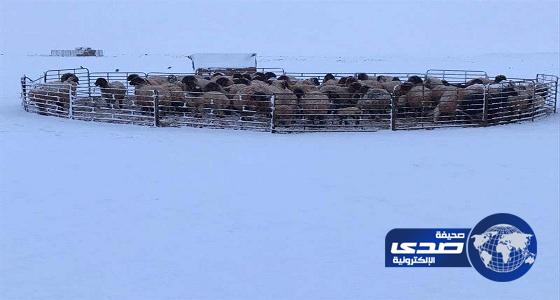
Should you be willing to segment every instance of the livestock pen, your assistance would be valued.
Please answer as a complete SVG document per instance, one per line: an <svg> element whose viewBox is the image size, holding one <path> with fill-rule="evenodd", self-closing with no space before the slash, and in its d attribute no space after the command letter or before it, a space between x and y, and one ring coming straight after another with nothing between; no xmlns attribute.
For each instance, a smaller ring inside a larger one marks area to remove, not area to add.
<svg viewBox="0 0 560 300"><path fill-rule="evenodd" d="M274 73L274 78L266 83L271 86L280 86L273 92L244 93L245 89L237 90L226 88L219 91L196 91L181 89L170 91L148 85L140 89L129 82L130 75L135 74L142 78L151 80L162 78L168 84L181 83L179 79L202 74L188 73L136 72L91 72L86 68L48 70L37 78L21 77L21 96L23 108L29 112L78 120L166 127L171 126L184 126L254 130L278 133L299 132L398 130L413 129L429 129L447 127L480 127L525 121L533 121L556 112L558 79L555 75L537 74L535 78L509 78L500 82L492 81L486 72L465 70L429 70L425 72L407 72L399 73L381 72L359 73L304 73L286 72L282 69L259 69L255 71ZM123 99L117 102L112 94L94 85L97 78L103 78L110 82L121 82ZM74 73L79 79L78 84L70 87L59 80L64 73ZM420 78L422 83L414 85L407 81L401 83L400 78ZM208 70L208 81L218 71ZM353 86L350 81L361 83Z"/></svg>

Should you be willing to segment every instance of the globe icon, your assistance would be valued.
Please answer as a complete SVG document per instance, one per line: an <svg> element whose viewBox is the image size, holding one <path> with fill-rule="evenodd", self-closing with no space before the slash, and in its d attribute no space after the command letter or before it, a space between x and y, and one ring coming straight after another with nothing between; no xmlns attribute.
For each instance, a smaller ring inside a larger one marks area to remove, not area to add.
<svg viewBox="0 0 560 300"><path fill-rule="evenodd" d="M506 273L511 272L517 269L525 263L532 264L535 259L535 254L529 252L528 247L534 235L521 232L517 227L507 224L499 224L491 227L481 234L471 236L474 240L473 244L486 268L499 273Z"/></svg>

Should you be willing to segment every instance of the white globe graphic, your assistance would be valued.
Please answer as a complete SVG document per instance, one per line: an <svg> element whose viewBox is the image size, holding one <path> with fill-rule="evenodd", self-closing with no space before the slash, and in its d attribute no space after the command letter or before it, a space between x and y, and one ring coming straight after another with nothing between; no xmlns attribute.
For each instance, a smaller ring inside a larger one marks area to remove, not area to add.
<svg viewBox="0 0 560 300"><path fill-rule="evenodd" d="M530 264L534 263L535 255L527 250L533 235L524 233L514 226L507 224L499 224L491 227L481 234L471 236L474 240L474 246L477 250L482 261L487 268L499 273L504 273L511 272L517 269L525 263Z"/></svg>

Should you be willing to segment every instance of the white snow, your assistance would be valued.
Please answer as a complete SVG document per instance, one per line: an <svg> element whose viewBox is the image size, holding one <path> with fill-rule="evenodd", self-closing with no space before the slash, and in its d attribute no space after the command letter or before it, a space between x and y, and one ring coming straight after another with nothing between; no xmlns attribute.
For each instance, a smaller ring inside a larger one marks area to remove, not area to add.
<svg viewBox="0 0 560 300"><path fill-rule="evenodd" d="M201 2L165 4L165 9L147 3L102 1L72 5L73 15L43 2L1 2L0 109L0 299L421 299L557 299L560 293L559 246L560 117L556 115L533 122L485 128L359 133L279 134L186 128L159 128L84 122L25 113L19 105L19 77L24 73L34 78L49 69L84 66L94 71L158 71L187 72L191 69L186 55L195 52L258 52L259 66L282 67L289 71L314 72L336 71L421 72L429 68L476 69L518 77L534 77L537 72L559 74L556 2L424 2L425 8L415 2L399 2L393 6L359 2L345 8L344 2L236 2L231 11L204 10ZM384 268L384 236L394 227L471 227L488 215L500 212L516 213L531 225L538 241L538 253L532 269L516 282L500 284L487 280L471 268L402 269ZM106 58L66 58L25 55L47 53L50 48L72 48L83 43L105 50ZM419 54L409 51L400 39L429 33L454 35L450 41L416 38ZM198 22L219 33L211 38L189 27ZM353 28L364 40L367 52L345 34ZM30 25L7 28L6 24L22 24L25 16L36 17ZM151 22L156 14L176 16L156 23ZM373 30L382 37L383 45L367 33ZM437 16L429 8L455 13ZM276 25L282 16L288 17L289 25ZM116 11L106 16L99 13L103 8ZM50 18L40 12L47 10L60 18ZM509 20L512 13L520 17L523 10L523 20ZM358 27L371 19L375 26ZM49 34L31 36L40 29ZM108 36L86 33L97 30ZM51 31L62 28L63 35ZM74 24L65 28L65 20Z"/></svg>

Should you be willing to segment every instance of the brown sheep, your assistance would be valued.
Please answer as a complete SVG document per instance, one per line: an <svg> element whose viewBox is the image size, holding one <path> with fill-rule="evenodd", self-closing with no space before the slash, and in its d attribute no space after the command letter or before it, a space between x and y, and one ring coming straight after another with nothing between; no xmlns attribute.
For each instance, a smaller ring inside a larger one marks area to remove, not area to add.
<svg viewBox="0 0 560 300"><path fill-rule="evenodd" d="M107 104L114 105L119 109L123 107L123 103L127 92L125 85L121 82L115 81L110 83L104 78L97 78L94 85L100 87L101 93L101 97Z"/></svg>
<svg viewBox="0 0 560 300"><path fill-rule="evenodd" d="M380 75L375 79L379 82L383 82L398 81L398 78L390 75Z"/></svg>
<svg viewBox="0 0 560 300"><path fill-rule="evenodd" d="M312 122L326 118L331 106L331 102L328 96L320 92L316 91L311 91L303 95L300 100L300 105L302 110L302 114L309 120Z"/></svg>
<svg viewBox="0 0 560 300"><path fill-rule="evenodd" d="M233 84L225 88L225 89L229 98L232 98L247 86L248 85L242 84Z"/></svg>
<svg viewBox="0 0 560 300"><path fill-rule="evenodd" d="M482 115L483 109L485 88L483 84L473 84L463 88L457 89L459 105L459 109L464 113L472 118L479 119Z"/></svg>
<svg viewBox="0 0 560 300"><path fill-rule="evenodd" d="M384 88L384 87L382 83L375 80L367 79L369 80L362 80L359 82L363 85L368 87L372 89L377 89ZM390 92L392 92L391 90Z"/></svg>
<svg viewBox="0 0 560 300"><path fill-rule="evenodd" d="M413 108L421 108L424 106L433 106L431 91L427 88L421 85L415 85L408 91L406 99L408 107Z"/></svg>
<svg viewBox="0 0 560 300"><path fill-rule="evenodd" d="M135 86L135 94L136 98L134 104L139 107L144 111L153 111L156 94L159 101L158 106L164 110L168 110L173 107L184 106L185 102L185 96L183 90L177 85L170 83L166 83L159 85L151 84L149 80L138 77L133 77L129 84Z"/></svg>
<svg viewBox="0 0 560 300"><path fill-rule="evenodd" d="M449 85L445 85L441 84L442 85L436 85L430 84L431 94L431 99L435 104L439 103L439 101L443 94L448 91L456 91L457 87Z"/></svg>
<svg viewBox="0 0 560 300"><path fill-rule="evenodd" d="M155 88L151 85L148 84L136 86L134 91L135 97L133 101L134 106L139 108L143 111L149 112L153 112L155 98Z"/></svg>
<svg viewBox="0 0 560 300"><path fill-rule="evenodd" d="M384 115L389 114L391 103L392 98L390 93L383 89L369 89L364 96L360 99L358 99L357 107L361 109L365 114L371 114L375 116Z"/></svg>
<svg viewBox="0 0 560 300"><path fill-rule="evenodd" d="M338 81L334 79L332 79L330 80L324 81L321 86L327 86L334 85L334 86L338 85Z"/></svg>
<svg viewBox="0 0 560 300"><path fill-rule="evenodd" d="M275 87L279 89L284 89L291 85L287 82L289 81L279 80L272 80L270 84L270 86Z"/></svg>
<svg viewBox="0 0 560 300"><path fill-rule="evenodd" d="M302 81L295 83L291 88L292 91L299 87L302 90L306 93L317 91L319 91L319 87L316 85L312 85L308 84L304 81Z"/></svg>
<svg viewBox="0 0 560 300"><path fill-rule="evenodd" d="M470 80L465 83L466 86L470 86L476 84L488 84L492 83L492 79L491 81L490 79L485 77L480 77L482 78L475 78Z"/></svg>
<svg viewBox="0 0 560 300"><path fill-rule="evenodd" d="M311 77L313 78L308 78L304 80L298 82L304 85L306 85L319 86L320 84L319 79L315 77Z"/></svg>
<svg viewBox="0 0 560 300"><path fill-rule="evenodd" d="M395 88L402 83L399 81L387 81L385 82L381 82L381 84L382 88L386 90L387 92L392 93L393 93Z"/></svg>
<svg viewBox="0 0 560 300"><path fill-rule="evenodd" d="M226 114L226 110L229 108L231 100L225 95L223 93L215 91L204 92L201 96L189 98L191 101L197 115L201 116L205 113L205 109L210 109L211 113L217 116L222 117Z"/></svg>
<svg viewBox="0 0 560 300"><path fill-rule="evenodd" d="M76 97L77 87L79 81L78 77L71 73L62 74L60 81L44 83L36 85L27 95L28 99L38 108L40 114L46 114L54 110L57 113L66 112L69 106L70 100L70 94Z"/></svg>
<svg viewBox="0 0 560 300"><path fill-rule="evenodd" d="M157 85L167 83L169 83L168 78L164 76L147 76L146 79L149 83L153 85Z"/></svg>
<svg viewBox="0 0 560 300"><path fill-rule="evenodd" d="M297 106L293 105L275 105L274 112L274 125L277 126L288 125L293 122L294 118L296 117L297 111Z"/></svg>
<svg viewBox="0 0 560 300"><path fill-rule="evenodd" d="M246 86L238 92L237 96L233 97L232 105L236 110L243 111L247 110L252 112L261 113L266 113L270 112L271 105L270 98L273 93L269 85L263 82L259 81L253 81L250 85Z"/></svg>
<svg viewBox="0 0 560 300"><path fill-rule="evenodd" d="M362 111L357 107L343 107L345 108L340 108L336 110L336 115L338 116L341 125L356 125L360 123L360 119Z"/></svg>
<svg viewBox="0 0 560 300"><path fill-rule="evenodd" d="M234 84L233 80L234 79L228 76L216 76L212 78L212 81L216 83L222 87L223 88L225 88L229 86Z"/></svg>
<svg viewBox="0 0 560 300"><path fill-rule="evenodd" d="M535 95L534 86L515 86L516 95L512 95L508 96L509 110L514 114L523 116L522 115L526 113L530 110L531 104L533 101L533 95Z"/></svg>
<svg viewBox="0 0 560 300"><path fill-rule="evenodd" d="M175 84L170 83L166 83L157 86L159 103L166 108L181 107L185 106L186 102L185 94L182 88Z"/></svg>
<svg viewBox="0 0 560 300"><path fill-rule="evenodd" d="M298 97L291 90L282 87L283 85L278 86L271 85L270 87L271 91L274 95L275 115L275 125L285 125L293 122L297 118L298 110ZM284 85L288 85L285 82Z"/></svg>
<svg viewBox="0 0 560 300"><path fill-rule="evenodd" d="M441 114L450 115L454 118L456 113L458 102L459 103L457 90L448 90L444 92L439 100L439 102L435 108L433 114L434 114L433 118L434 122L438 122Z"/></svg>
<svg viewBox="0 0 560 300"><path fill-rule="evenodd" d="M432 77L428 76L425 80L424 84L427 88L432 89L439 86L443 86L444 84L444 83L441 79L434 77Z"/></svg>

